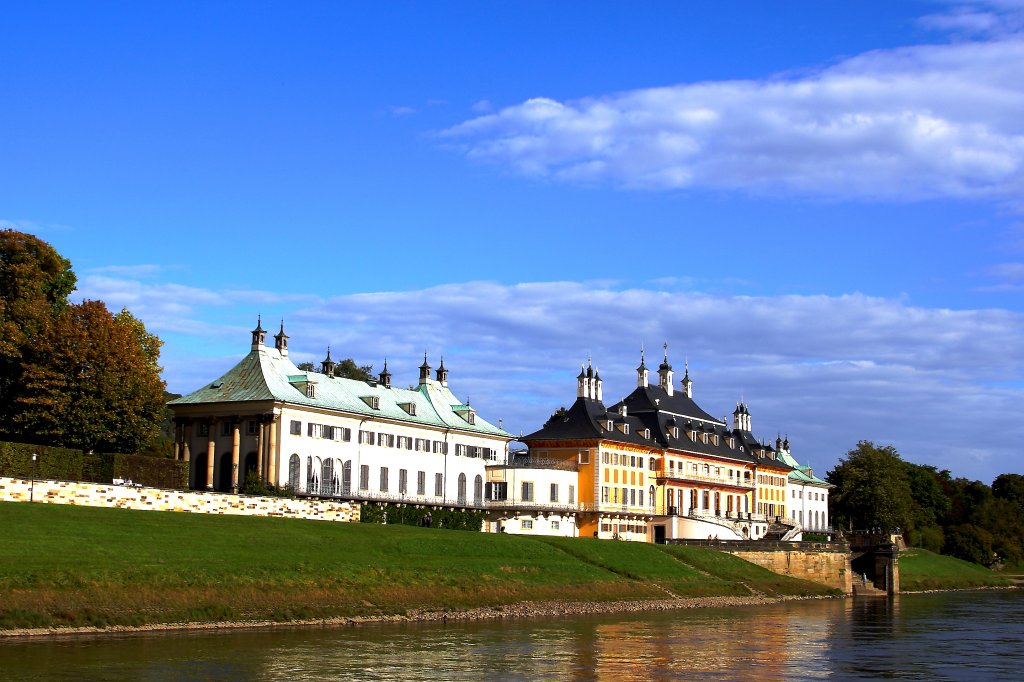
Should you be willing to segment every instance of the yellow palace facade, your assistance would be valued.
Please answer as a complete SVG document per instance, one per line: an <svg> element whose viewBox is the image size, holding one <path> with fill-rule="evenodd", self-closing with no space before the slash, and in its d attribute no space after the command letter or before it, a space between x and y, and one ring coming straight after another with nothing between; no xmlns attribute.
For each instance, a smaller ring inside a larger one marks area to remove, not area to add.
<svg viewBox="0 0 1024 682"><path fill-rule="evenodd" d="M749 408L743 403L736 404L732 423L712 417L694 402L688 368L678 390L673 384L673 370L666 356L657 371L657 383L652 384L643 357L637 371L637 386L625 399L609 407L604 406L601 376L588 365L577 378L577 399L565 413L553 417L543 428L521 439L529 446L530 457L577 468L579 504L577 524L580 536L658 542L675 538L732 540L793 537L800 529L787 515L786 480L793 468L777 458L775 448L753 437Z"/></svg>

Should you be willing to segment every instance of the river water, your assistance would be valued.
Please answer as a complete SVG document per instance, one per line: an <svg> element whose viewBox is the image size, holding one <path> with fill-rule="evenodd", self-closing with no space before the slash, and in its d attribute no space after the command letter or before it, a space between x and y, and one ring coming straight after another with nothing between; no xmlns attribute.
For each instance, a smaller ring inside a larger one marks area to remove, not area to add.
<svg viewBox="0 0 1024 682"><path fill-rule="evenodd" d="M955 680L1024 680L1024 591L984 591L901 596L892 601L881 599L795 602L773 606L468 623L384 625L322 629L309 628L266 631L189 632L35 640L0 640L0 680L403 680L554 679L631 681L673 679L751 680L870 679Z"/></svg>

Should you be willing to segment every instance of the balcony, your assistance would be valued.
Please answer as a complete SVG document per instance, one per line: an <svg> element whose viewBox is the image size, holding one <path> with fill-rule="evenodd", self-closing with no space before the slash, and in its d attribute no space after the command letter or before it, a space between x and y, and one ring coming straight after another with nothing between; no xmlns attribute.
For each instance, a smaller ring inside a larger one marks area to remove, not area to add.
<svg viewBox="0 0 1024 682"><path fill-rule="evenodd" d="M530 501L518 500L485 500L484 509L497 510L506 509L520 511L534 511L568 513L575 513L580 511L581 505L567 503Z"/></svg>
<svg viewBox="0 0 1024 682"><path fill-rule="evenodd" d="M738 477L707 476L692 472L689 472L677 469L663 469L657 469L656 474L659 479L666 479L674 481L687 482L706 483L743 489L748 490L752 490L756 487L753 479L745 480Z"/></svg>

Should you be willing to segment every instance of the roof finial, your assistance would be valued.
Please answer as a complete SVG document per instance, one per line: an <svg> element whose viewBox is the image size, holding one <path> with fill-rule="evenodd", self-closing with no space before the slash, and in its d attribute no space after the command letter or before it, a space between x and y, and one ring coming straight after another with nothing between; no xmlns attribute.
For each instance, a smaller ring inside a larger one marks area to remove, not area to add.
<svg viewBox="0 0 1024 682"><path fill-rule="evenodd" d="M668 345L666 340L663 344L664 354L664 358L667 363L667 351Z"/></svg>

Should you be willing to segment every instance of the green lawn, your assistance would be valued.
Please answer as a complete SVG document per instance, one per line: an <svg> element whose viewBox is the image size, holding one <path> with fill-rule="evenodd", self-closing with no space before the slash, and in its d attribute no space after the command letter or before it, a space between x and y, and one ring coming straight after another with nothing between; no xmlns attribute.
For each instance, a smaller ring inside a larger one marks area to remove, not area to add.
<svg viewBox="0 0 1024 682"><path fill-rule="evenodd" d="M534 538L398 526L388 526L0 502L0 526L7 534L0 546L0 628L51 624L98 625L253 618L281 620L316 617L394 614L413 609L465 608L502 605L531 600L606 600L666 598L668 592L682 596L752 594L740 581L765 592L748 574L733 567L735 562L763 571L730 556L725 560L731 573L721 575L687 553L644 544L583 539ZM823 591L817 586L803 582L807 594ZM773 593L801 593L792 580L792 591L769 590ZM702 549L700 556L718 554Z"/></svg>
<svg viewBox="0 0 1024 682"><path fill-rule="evenodd" d="M1011 581L985 567L948 556L940 555L918 548L911 548L899 554L900 587L902 591L910 591L936 589L963 589L975 587L1000 586L1010 586Z"/></svg>

